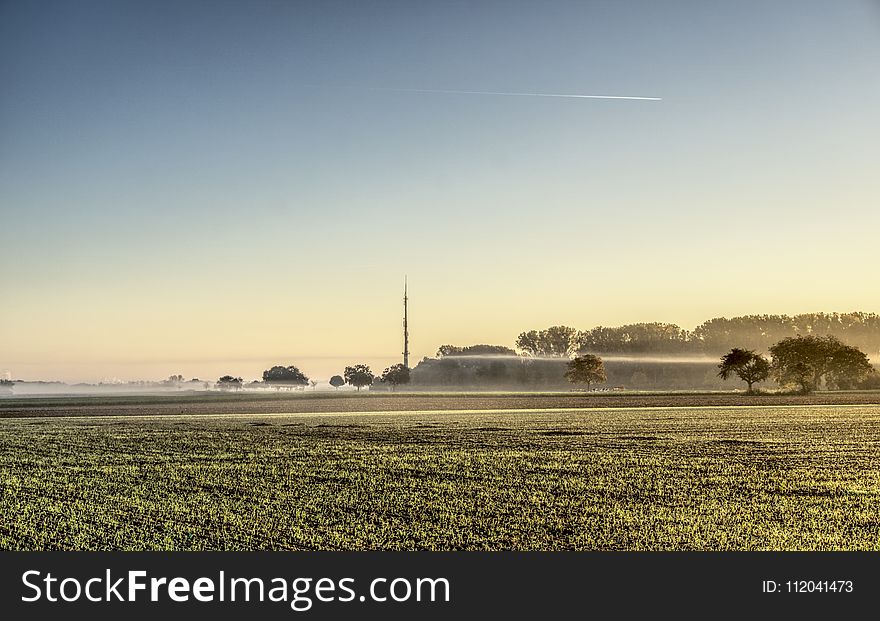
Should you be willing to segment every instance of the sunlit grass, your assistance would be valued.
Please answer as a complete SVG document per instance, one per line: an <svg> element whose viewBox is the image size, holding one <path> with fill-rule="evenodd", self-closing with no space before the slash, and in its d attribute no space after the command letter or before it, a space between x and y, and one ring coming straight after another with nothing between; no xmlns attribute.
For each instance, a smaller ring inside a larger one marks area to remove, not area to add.
<svg viewBox="0 0 880 621"><path fill-rule="evenodd" d="M541 413L440 413L331 416L265 415L254 417L140 417L0 420L0 548L11 549L604 549L633 550L730 549L880 549L880 406L798 407L613 410Z"/></svg>

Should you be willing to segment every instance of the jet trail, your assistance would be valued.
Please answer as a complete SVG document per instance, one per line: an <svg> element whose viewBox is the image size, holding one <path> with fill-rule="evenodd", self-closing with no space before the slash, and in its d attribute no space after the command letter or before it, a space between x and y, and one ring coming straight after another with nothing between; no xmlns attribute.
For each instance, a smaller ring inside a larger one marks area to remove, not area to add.
<svg viewBox="0 0 880 621"><path fill-rule="evenodd" d="M436 89L394 88L388 88L373 87L368 89L374 91L413 93L458 94L501 96L518 96L585 99L632 100L653 101L662 101L661 97L629 96L607 95L594 95L549 93L509 92L458 90Z"/></svg>

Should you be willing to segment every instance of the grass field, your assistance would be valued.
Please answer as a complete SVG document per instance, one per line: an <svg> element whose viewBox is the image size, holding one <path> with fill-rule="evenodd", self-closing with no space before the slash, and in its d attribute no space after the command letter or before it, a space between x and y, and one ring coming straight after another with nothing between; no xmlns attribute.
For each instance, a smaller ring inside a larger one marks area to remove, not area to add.
<svg viewBox="0 0 880 621"><path fill-rule="evenodd" d="M716 392L641 392L602 393L564 392L361 392L221 392L196 393L182 392L165 394L22 397L0 399L0 418L60 416L225 414L288 413L389 412L431 410L546 409L617 408L772 405L777 406L810 405L880 405L880 391L822 391L809 394L771 393L748 395L738 391Z"/></svg>
<svg viewBox="0 0 880 621"><path fill-rule="evenodd" d="M0 549L554 549L684 550L689 549L880 550L880 405L852 406L788 406L456 412L438 411L365 414L254 414L7 418L0 420Z"/></svg>

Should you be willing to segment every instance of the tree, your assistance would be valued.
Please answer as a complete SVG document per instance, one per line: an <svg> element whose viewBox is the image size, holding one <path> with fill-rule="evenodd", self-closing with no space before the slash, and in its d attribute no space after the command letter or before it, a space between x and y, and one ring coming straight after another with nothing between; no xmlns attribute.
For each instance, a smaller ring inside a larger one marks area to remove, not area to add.
<svg viewBox="0 0 880 621"><path fill-rule="evenodd" d="M410 373L410 369L401 363L397 364L385 369L381 377L382 382L390 384L393 391L397 385L408 384L411 378Z"/></svg>
<svg viewBox="0 0 880 621"><path fill-rule="evenodd" d="M826 383L835 387L840 385L855 384L867 377L874 372L865 354L856 347L843 344L834 336L819 337L810 335L786 338L769 348L773 359L772 373L777 382L783 385L797 385L804 394L820 388L822 379L826 377Z"/></svg>
<svg viewBox="0 0 880 621"><path fill-rule="evenodd" d="M371 385L374 378L369 366L361 364L345 367L343 375L347 383L356 387L359 392L361 387Z"/></svg>
<svg viewBox="0 0 880 621"><path fill-rule="evenodd" d="M578 351L584 353L592 351L615 353L653 353L676 354L686 352L693 347L688 341L688 333L679 326L672 324L654 322L646 323L629 324L617 327L607 327L599 326L578 335Z"/></svg>
<svg viewBox="0 0 880 621"><path fill-rule="evenodd" d="M856 388L871 376L876 375L877 372L870 363L868 357L856 347L845 345L839 345L833 352L826 377L826 383L829 388L836 389L851 389Z"/></svg>
<svg viewBox="0 0 880 621"><path fill-rule="evenodd" d="M699 326L689 335L695 349L701 349L708 353L725 351L734 346L743 347L759 351L768 349L771 345L784 339L806 333L815 337L834 336L844 343L872 353L880 353L880 316L874 313L853 312L849 313L809 313L792 316L784 315L748 315L728 319L723 317L710 319Z"/></svg>
<svg viewBox="0 0 880 621"><path fill-rule="evenodd" d="M297 367L292 365L287 367L279 366L274 366L270 369L263 372L263 381L267 384L273 385L277 387L284 386L306 386L309 382L309 378L302 373Z"/></svg>
<svg viewBox="0 0 880 621"><path fill-rule="evenodd" d="M607 379L603 361L600 357L590 354L586 354L576 357L567 363L567 370L564 375L571 383L585 383L589 390L591 383L601 383L606 381Z"/></svg>
<svg viewBox="0 0 880 621"><path fill-rule="evenodd" d="M827 372L827 348L822 338L811 336L799 336L786 338L771 346L769 350L773 360L772 365L773 378L782 386L797 385L802 393L809 393L817 388L822 376Z"/></svg>
<svg viewBox="0 0 880 621"><path fill-rule="evenodd" d="M242 386L243 381L241 377L234 377L229 375L225 375L218 380L217 385L218 388L224 390L239 390Z"/></svg>
<svg viewBox="0 0 880 621"><path fill-rule="evenodd" d="M748 384L747 393L753 393L753 383L765 381L769 377L771 368L769 361L761 355L751 350L733 348L721 358L721 362L718 366L719 370L718 376L726 381L731 375L735 375Z"/></svg>
<svg viewBox="0 0 880 621"><path fill-rule="evenodd" d="M499 345L475 344L477 345L463 346L443 345L438 349L437 356L440 357L463 356L484 356L488 355L495 356L516 356L516 352L508 347Z"/></svg>
<svg viewBox="0 0 880 621"><path fill-rule="evenodd" d="M341 375L335 375L330 378L329 382L331 386L332 386L338 390L338 388L345 384L345 381Z"/></svg>
<svg viewBox="0 0 880 621"><path fill-rule="evenodd" d="M543 355L563 357L570 355L577 349L578 341L578 330L565 326L553 326L539 333L539 341Z"/></svg>
<svg viewBox="0 0 880 621"><path fill-rule="evenodd" d="M440 346L437 352L436 356L440 358L450 356L461 355L463 347L451 345L446 345Z"/></svg>
<svg viewBox="0 0 880 621"><path fill-rule="evenodd" d="M535 356L539 355L539 336L537 331L533 330L521 333L516 340L516 347L525 353L529 355Z"/></svg>
<svg viewBox="0 0 880 621"><path fill-rule="evenodd" d="M316 389L317 386L319 382L316 380L309 380L309 383L313 390Z"/></svg>
<svg viewBox="0 0 880 621"><path fill-rule="evenodd" d="M563 357L570 355L578 348L578 330L565 326L553 326L539 332L533 330L528 332L521 333L516 342L516 347L529 355L536 356Z"/></svg>

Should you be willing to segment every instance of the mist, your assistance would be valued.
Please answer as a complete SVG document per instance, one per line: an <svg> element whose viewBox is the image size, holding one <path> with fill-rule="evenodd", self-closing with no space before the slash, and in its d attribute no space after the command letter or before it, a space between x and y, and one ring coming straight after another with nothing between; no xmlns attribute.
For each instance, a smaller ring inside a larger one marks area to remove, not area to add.
<svg viewBox="0 0 880 621"><path fill-rule="evenodd" d="M596 354L607 362L660 363L664 364L699 363L718 363L718 357L703 355L679 355L673 354L665 355L606 355ZM569 358L557 356L541 356L498 354L468 354L466 355L450 355L441 357L442 359L467 360L475 361L484 360L498 360L503 361L518 360L523 362L532 361L552 361L556 362L569 360Z"/></svg>

